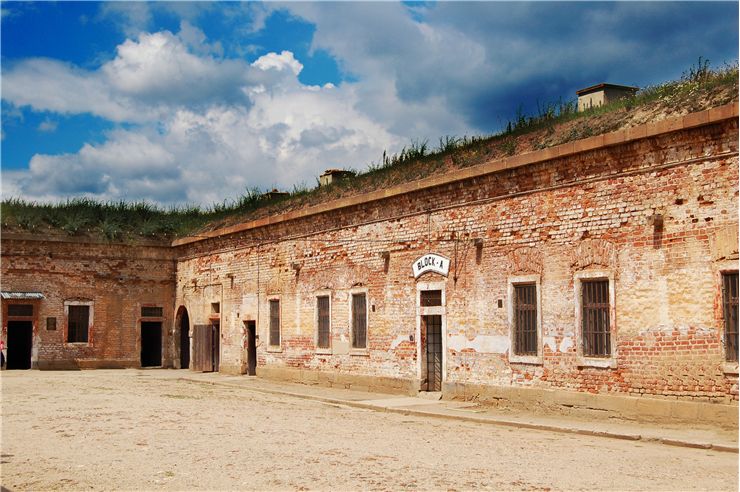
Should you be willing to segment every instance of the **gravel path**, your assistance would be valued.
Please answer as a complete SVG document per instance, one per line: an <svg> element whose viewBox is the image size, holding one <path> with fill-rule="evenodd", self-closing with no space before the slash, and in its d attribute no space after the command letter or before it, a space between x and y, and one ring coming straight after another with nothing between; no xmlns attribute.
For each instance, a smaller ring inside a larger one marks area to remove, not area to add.
<svg viewBox="0 0 740 492"><path fill-rule="evenodd" d="M159 489L356 490L463 490L485 488L501 490L738 490L738 459L737 454L643 443L391 414L251 391L172 379L159 371L120 370L71 372L9 371L2 372L2 486L11 490Z"/></svg>

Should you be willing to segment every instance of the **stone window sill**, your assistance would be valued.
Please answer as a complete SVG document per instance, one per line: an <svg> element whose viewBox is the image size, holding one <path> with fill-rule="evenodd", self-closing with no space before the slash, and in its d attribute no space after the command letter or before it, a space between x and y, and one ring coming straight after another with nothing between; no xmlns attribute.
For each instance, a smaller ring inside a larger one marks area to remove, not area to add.
<svg viewBox="0 0 740 492"><path fill-rule="evenodd" d="M538 365L543 365L543 358L540 356L524 356L509 354L509 363L521 364Z"/></svg>
<svg viewBox="0 0 740 492"><path fill-rule="evenodd" d="M596 368L615 369L617 366L617 362L615 358L600 358L578 357L578 367L589 367Z"/></svg>
<svg viewBox="0 0 740 492"><path fill-rule="evenodd" d="M738 374L738 363L730 362L725 362L722 367L722 370L724 374L729 375L733 375L737 376Z"/></svg>

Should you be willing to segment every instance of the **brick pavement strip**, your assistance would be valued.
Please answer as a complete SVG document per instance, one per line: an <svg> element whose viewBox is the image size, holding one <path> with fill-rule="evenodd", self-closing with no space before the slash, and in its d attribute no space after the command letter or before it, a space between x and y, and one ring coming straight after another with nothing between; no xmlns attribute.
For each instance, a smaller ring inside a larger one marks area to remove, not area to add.
<svg viewBox="0 0 740 492"><path fill-rule="evenodd" d="M2 374L2 486L10 490L95 489L164 490L394 490L398 489L441 490L495 489L500 490L730 490L737 489L738 456L711 449L696 449L514 427L490 425L459 419L436 419L412 413L378 412L351 405L359 401L328 402L305 398L307 394L334 394L319 388L301 388L304 398L264 391L245 391L251 385L268 387L265 382L234 379L226 386L226 376L196 376L199 382L182 380L180 371L105 370L73 372L8 371ZM364 395L350 392L347 397L359 398Z"/></svg>

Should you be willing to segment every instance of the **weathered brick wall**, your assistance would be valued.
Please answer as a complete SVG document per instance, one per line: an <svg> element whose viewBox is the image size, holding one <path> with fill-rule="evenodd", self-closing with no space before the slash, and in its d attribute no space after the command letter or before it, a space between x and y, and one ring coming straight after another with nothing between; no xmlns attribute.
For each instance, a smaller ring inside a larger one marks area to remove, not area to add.
<svg viewBox="0 0 740 492"><path fill-rule="evenodd" d="M738 195L737 118L572 154L476 177L379 200L178 246L177 304L187 307L193 324L206 323L211 302L221 302L222 369L242 373L245 362L244 320L258 320L258 366L285 367L416 380L420 378L418 323L416 294L418 282L441 282L445 292L445 378L448 384L459 383L568 389L603 393L660 395L688 399L737 400L737 377L724 364L720 271L736 269ZM587 367L579 363L576 318L576 274L594 271L605 272L613 281L616 355L614 367ZM521 274L540 276L543 347L541 364L510 363L508 280ZM350 292L364 289L368 296L368 350L356 354L350 348ZM331 294L332 350L326 354L316 349L316 294ZM413 279L411 262L426 252L437 252L453 260L448 278L430 274ZM269 298L281 299L282 343L278 351L267 348ZM719 238L729 236L730 250ZM388 271L383 253L389 253Z"/></svg>
<svg viewBox="0 0 740 492"><path fill-rule="evenodd" d="M140 365L141 340L140 335L141 305L161 306L163 310L164 365L168 365L171 340L167 333L171 328L173 319L175 264L171 249L165 246L112 245L70 240L60 241L31 238L19 239L5 233L2 243L2 287L4 291L39 291L46 297L38 302L35 311L33 364L41 368L104 367L136 367ZM66 327L64 302L89 299L93 304L92 324L89 334L89 343L70 344L65 337ZM56 331L46 330L46 317L56 317ZM7 317L3 317L3 338L7 337Z"/></svg>

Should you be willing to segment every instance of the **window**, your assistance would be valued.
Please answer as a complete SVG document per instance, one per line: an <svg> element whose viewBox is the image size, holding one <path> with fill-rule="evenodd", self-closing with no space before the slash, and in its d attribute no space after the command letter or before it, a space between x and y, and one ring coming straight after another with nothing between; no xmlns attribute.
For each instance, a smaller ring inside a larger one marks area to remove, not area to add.
<svg viewBox="0 0 740 492"><path fill-rule="evenodd" d="M280 324L280 300L274 299L269 301L269 312L270 316L269 327L269 345L274 346L280 346L281 341Z"/></svg>
<svg viewBox="0 0 740 492"><path fill-rule="evenodd" d="M612 357L611 343L610 304L609 279L582 279L581 284L581 325L583 356L588 357Z"/></svg>
<svg viewBox="0 0 740 492"><path fill-rule="evenodd" d="M442 306L442 290L425 290L420 292L420 306L425 307Z"/></svg>
<svg viewBox="0 0 740 492"><path fill-rule="evenodd" d="M211 315L218 315L220 312L220 303L216 302L212 303L211 304Z"/></svg>
<svg viewBox="0 0 740 492"><path fill-rule="evenodd" d="M514 285L513 293L514 311L513 321L514 337L514 355L535 356L538 354L537 313L537 295L535 283Z"/></svg>
<svg viewBox="0 0 740 492"><path fill-rule="evenodd" d="M9 304L8 307L8 316L16 316L29 317L33 316L33 304Z"/></svg>
<svg viewBox="0 0 740 492"><path fill-rule="evenodd" d="M738 362L738 271L731 273L722 273L722 280L723 312L725 332L725 359L729 362Z"/></svg>
<svg viewBox="0 0 740 492"><path fill-rule="evenodd" d="M330 300L329 296L319 296L317 299L317 320L318 328L317 347L326 349L330 347Z"/></svg>
<svg viewBox="0 0 740 492"><path fill-rule="evenodd" d="M90 315L90 305L68 305L68 322L67 343L88 343L88 331Z"/></svg>
<svg viewBox="0 0 740 492"><path fill-rule="evenodd" d="M56 321L57 321L56 317L47 317L46 320L46 327L47 331L55 331L56 329Z"/></svg>
<svg viewBox="0 0 740 492"><path fill-rule="evenodd" d="M143 306L141 309L141 317L163 317L163 307Z"/></svg>
<svg viewBox="0 0 740 492"><path fill-rule="evenodd" d="M363 349L367 348L367 318L366 295L365 293L358 293L356 294L352 294L352 348L359 349Z"/></svg>

